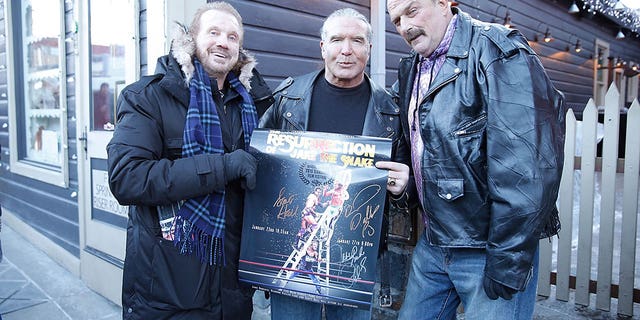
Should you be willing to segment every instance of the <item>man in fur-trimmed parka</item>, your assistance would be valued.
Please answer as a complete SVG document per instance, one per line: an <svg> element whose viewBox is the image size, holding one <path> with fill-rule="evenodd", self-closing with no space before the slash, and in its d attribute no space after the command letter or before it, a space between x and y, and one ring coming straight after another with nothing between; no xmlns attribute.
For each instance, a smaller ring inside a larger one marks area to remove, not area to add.
<svg viewBox="0 0 640 320"><path fill-rule="evenodd" d="M124 89L118 100L116 129L108 147L109 180L111 191L121 204L130 206L122 292L123 319L250 319L252 311L252 289L237 282L237 270L242 223L244 190L255 187L256 160L246 151L253 128L257 126L260 110L265 110L271 103L271 92L255 69L255 61L242 48L243 30L241 17L231 5L223 2L206 4L196 12L191 27L180 27L173 41L171 53L158 59L157 75L145 77Z"/></svg>

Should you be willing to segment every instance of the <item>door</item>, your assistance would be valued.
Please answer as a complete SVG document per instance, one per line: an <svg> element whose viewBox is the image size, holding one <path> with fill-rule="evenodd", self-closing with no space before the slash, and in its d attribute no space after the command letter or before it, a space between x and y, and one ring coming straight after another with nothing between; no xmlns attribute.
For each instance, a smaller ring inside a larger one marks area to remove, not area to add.
<svg viewBox="0 0 640 320"><path fill-rule="evenodd" d="M128 208L120 206L110 191L108 185L106 145L111 139L115 125L115 110L117 97L124 87L139 78L139 55L138 40L139 10L136 0L83 0L77 2L78 38L77 42L78 58L77 103L79 146L79 156L78 160L80 191L79 198L81 205L80 215L81 277L93 289L116 303L121 304L122 269L125 249L127 216Z"/></svg>

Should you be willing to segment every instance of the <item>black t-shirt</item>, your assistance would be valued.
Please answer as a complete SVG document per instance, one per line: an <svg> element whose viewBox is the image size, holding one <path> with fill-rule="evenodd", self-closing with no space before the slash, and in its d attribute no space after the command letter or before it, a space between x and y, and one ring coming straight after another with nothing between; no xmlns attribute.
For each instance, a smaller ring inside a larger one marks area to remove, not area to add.
<svg viewBox="0 0 640 320"><path fill-rule="evenodd" d="M315 82L311 100L311 104L309 116L308 130L312 131L336 133L358 135L362 134L362 131L371 93L371 89L367 81L363 81L360 85L352 88L343 88L337 87L331 84L323 77L319 77Z"/></svg>
<svg viewBox="0 0 640 320"><path fill-rule="evenodd" d="M218 90L216 81L212 78L210 78L213 97L220 121L220 125L225 152L231 152L237 149L244 149L244 140L242 122L242 100L241 96L226 83L222 90Z"/></svg>

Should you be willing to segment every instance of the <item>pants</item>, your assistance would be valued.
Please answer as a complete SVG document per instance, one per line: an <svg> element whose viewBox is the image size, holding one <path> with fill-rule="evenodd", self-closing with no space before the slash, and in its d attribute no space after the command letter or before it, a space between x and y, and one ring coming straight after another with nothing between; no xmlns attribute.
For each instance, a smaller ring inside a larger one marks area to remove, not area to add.
<svg viewBox="0 0 640 320"><path fill-rule="evenodd" d="M289 319L302 320L321 320L322 316L322 310L323 304L302 300L283 295L271 293L271 320L285 320ZM372 313L368 310L357 309L349 307L336 306L332 305L324 305L325 309L326 320L369 320Z"/></svg>
<svg viewBox="0 0 640 320"><path fill-rule="evenodd" d="M444 248L429 245L424 233L413 251L412 264L404 301L399 314L399 319L456 319L456 310L459 304L463 303L466 320L482 319L532 319L536 298L536 292L538 272L538 251L534 257L532 275L524 291L516 293L511 300L505 300L501 298L494 300L489 299L484 291L483 284L484 270L486 262L486 250L470 248Z"/></svg>

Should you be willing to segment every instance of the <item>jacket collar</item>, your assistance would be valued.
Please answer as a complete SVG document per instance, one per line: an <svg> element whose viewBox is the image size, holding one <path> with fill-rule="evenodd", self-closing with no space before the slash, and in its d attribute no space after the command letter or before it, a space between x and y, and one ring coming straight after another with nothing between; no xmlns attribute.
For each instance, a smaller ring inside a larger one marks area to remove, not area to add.
<svg viewBox="0 0 640 320"><path fill-rule="evenodd" d="M291 110L296 112L286 112L285 116L292 125L298 130L307 130L308 126L308 115L310 107L313 85L318 79L324 75L324 70L319 70L294 78L289 78L282 82L280 86L274 91L274 93L283 95L294 101L295 106ZM384 136L393 132L393 128L388 124L385 115L397 115L399 112L399 107L395 104L386 90L374 82L365 73L365 80L370 85L371 91L367 112L364 120L363 135Z"/></svg>
<svg viewBox="0 0 640 320"><path fill-rule="evenodd" d="M467 13L463 12L457 7L453 7L452 10L453 13L458 15L458 20L454 34L449 49L447 53L447 57L463 58L467 58L469 54L469 44L471 40L472 34L473 20Z"/></svg>
<svg viewBox="0 0 640 320"><path fill-rule="evenodd" d="M168 92L185 107L188 107L190 97L190 93L188 89L188 84L184 81L184 77L181 71L180 65L178 63L172 55L166 55L159 58L157 64L155 72L157 74L162 74L163 76L159 82L159 86Z"/></svg>

